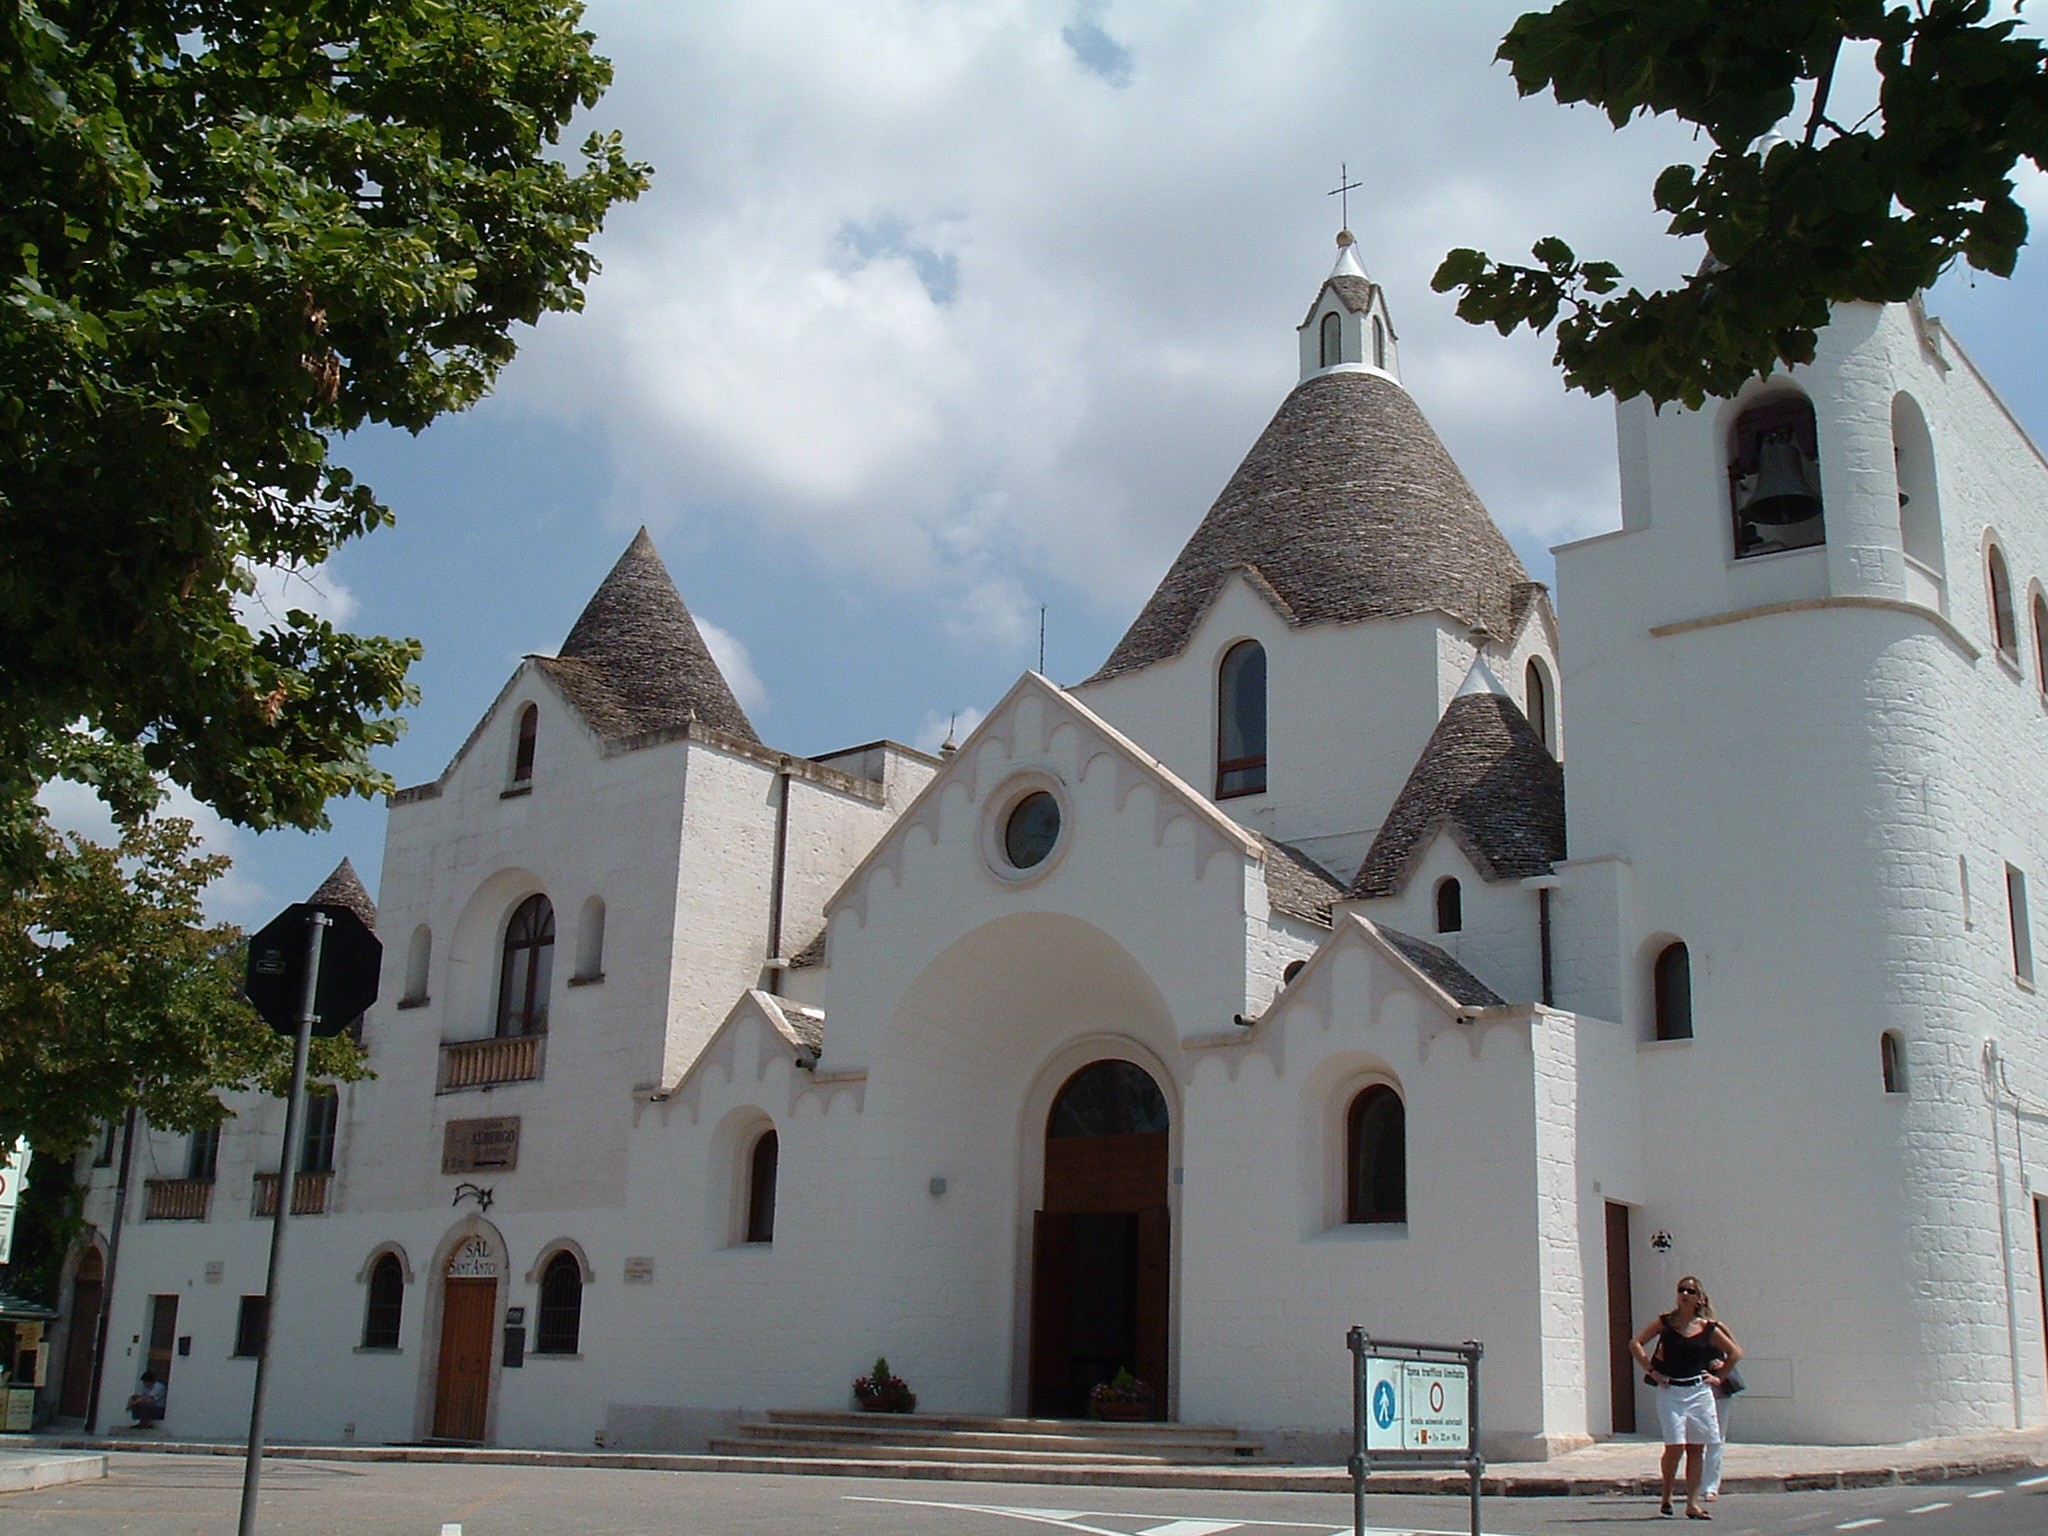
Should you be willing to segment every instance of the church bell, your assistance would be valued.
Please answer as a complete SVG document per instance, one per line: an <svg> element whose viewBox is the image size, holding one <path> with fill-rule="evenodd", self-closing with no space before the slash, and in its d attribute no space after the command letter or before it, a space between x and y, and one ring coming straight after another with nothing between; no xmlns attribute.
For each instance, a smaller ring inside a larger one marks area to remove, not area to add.
<svg viewBox="0 0 2048 1536"><path fill-rule="evenodd" d="M1806 522L1822 513L1816 464L1802 449L1790 427L1764 434L1758 445L1758 469L1740 500L1739 515L1746 522L1775 527Z"/></svg>

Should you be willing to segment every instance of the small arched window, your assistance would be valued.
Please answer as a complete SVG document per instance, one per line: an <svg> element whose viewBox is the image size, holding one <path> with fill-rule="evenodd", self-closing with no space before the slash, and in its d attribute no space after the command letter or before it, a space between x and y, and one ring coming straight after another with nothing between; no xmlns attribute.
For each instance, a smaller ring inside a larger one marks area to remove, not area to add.
<svg viewBox="0 0 2048 1536"><path fill-rule="evenodd" d="M1659 952L1653 965L1653 993L1656 1040L1690 1040L1694 1035L1689 950L1682 941L1673 941Z"/></svg>
<svg viewBox="0 0 2048 1536"><path fill-rule="evenodd" d="M1931 437L1920 409L1908 394L1896 395L1891 412L1901 542L1904 558L1907 598L1941 612L1944 606L1944 562L1939 502Z"/></svg>
<svg viewBox="0 0 2048 1536"><path fill-rule="evenodd" d="M1987 548L1986 563L1993 636L1997 652L2015 662L2018 656L2017 631L2009 572L2004 555L1997 544L1993 543Z"/></svg>
<svg viewBox="0 0 2048 1536"><path fill-rule="evenodd" d="M749 1161L745 1241L749 1243L773 1243L779 1152L778 1133L772 1128L763 1132L754 1143Z"/></svg>
<svg viewBox="0 0 2048 1536"><path fill-rule="evenodd" d="M528 704L519 715L512 780L515 785L529 784L532 779L537 741L538 710L536 705Z"/></svg>
<svg viewBox="0 0 2048 1536"><path fill-rule="evenodd" d="M1884 1092L1889 1095L1904 1095L1907 1091L1906 1066L1902 1039L1898 1031L1884 1031L1880 1041L1881 1067Z"/></svg>
<svg viewBox="0 0 2048 1536"><path fill-rule="evenodd" d="M2034 596L2032 607L2033 640L2035 653L2037 687L2044 695L2048 695L2048 602L2038 590Z"/></svg>
<svg viewBox="0 0 2048 1536"><path fill-rule="evenodd" d="M1407 1216L1405 1134L1405 1107L1397 1091L1385 1084L1375 1084L1362 1091L1352 1102L1347 1115L1346 1165L1347 1181L1346 1221L1353 1224L1406 1222Z"/></svg>
<svg viewBox="0 0 2048 1536"><path fill-rule="evenodd" d="M387 1252L377 1259L370 1272L361 1347L367 1349L394 1350L399 1347L404 1297L403 1267L396 1254Z"/></svg>
<svg viewBox="0 0 2048 1536"><path fill-rule="evenodd" d="M1282 986L1290 985L1306 966L1307 962L1301 958L1289 961L1284 967L1282 974Z"/></svg>
<svg viewBox="0 0 2048 1536"><path fill-rule="evenodd" d="M593 894L583 903L578 933L576 980L588 982L602 979L604 972L604 952L606 909L603 899Z"/></svg>
<svg viewBox="0 0 2048 1536"><path fill-rule="evenodd" d="M549 1259L541 1278L534 1349L536 1354L576 1354L580 1343L580 1317L583 1280L580 1265L574 1254L564 1248Z"/></svg>
<svg viewBox="0 0 2048 1536"><path fill-rule="evenodd" d="M1435 893L1436 931L1441 934L1456 933L1462 931L1462 895L1460 882L1455 878L1446 878L1438 883Z"/></svg>
<svg viewBox="0 0 2048 1536"><path fill-rule="evenodd" d="M555 931L554 911L545 895L535 894L520 904L508 925L504 939L496 1033L500 1037L545 1033L547 1023L548 1002Z"/></svg>
<svg viewBox="0 0 2048 1536"><path fill-rule="evenodd" d="M1749 408L1738 417L1731 436L1728 470L1734 523L1734 551L1737 559L1817 546L1825 543L1816 420L1812 404L1802 395L1778 395Z"/></svg>
<svg viewBox="0 0 2048 1536"><path fill-rule="evenodd" d="M1372 321L1373 365L1377 368L1385 369L1386 364L1385 339L1385 328L1380 318L1376 317Z"/></svg>
<svg viewBox="0 0 2048 1536"><path fill-rule="evenodd" d="M1217 799L1264 792L1267 782L1267 717L1266 658L1262 646L1248 639L1233 646L1224 657L1219 671L1218 692Z"/></svg>
<svg viewBox="0 0 2048 1536"><path fill-rule="evenodd" d="M428 986L431 957L431 931L427 924L416 925L409 941L405 977L405 987L401 1001L407 1003L422 1003L428 1000Z"/></svg>
<svg viewBox="0 0 2048 1536"><path fill-rule="evenodd" d="M1532 657L1525 670L1525 716L1539 740L1548 748L1551 744L1549 691L1541 662Z"/></svg>
<svg viewBox="0 0 2048 1536"><path fill-rule="evenodd" d="M1332 312L1325 315L1321 323L1319 337L1319 366L1327 368L1341 362L1341 321L1338 313Z"/></svg>

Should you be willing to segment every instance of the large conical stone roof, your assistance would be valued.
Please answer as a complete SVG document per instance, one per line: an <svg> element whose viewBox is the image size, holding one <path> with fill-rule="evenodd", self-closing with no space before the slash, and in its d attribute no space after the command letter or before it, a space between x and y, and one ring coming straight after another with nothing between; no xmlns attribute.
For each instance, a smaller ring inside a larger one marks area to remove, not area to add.
<svg viewBox="0 0 2048 1536"><path fill-rule="evenodd" d="M345 857L309 898L311 905L339 905L351 911L362 920L365 926L374 931L376 924L376 907L349 859Z"/></svg>
<svg viewBox="0 0 2048 1536"><path fill-rule="evenodd" d="M580 615L555 658L536 658L603 739L616 740L679 726L692 720L754 743L759 739L709 650L646 531L641 529Z"/></svg>
<svg viewBox="0 0 2048 1536"><path fill-rule="evenodd" d="M1216 592L1233 570L1253 570L1296 626L1438 611L1503 639L1512 632L1516 589L1529 586L1528 573L1403 386L1375 371L1347 370L1312 374L1289 394L1093 682L1179 655Z"/></svg>

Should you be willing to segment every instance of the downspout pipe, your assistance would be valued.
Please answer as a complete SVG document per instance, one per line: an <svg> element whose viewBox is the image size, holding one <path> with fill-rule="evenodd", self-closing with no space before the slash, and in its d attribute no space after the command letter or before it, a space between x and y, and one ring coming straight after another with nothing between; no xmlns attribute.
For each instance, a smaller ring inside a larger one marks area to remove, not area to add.
<svg viewBox="0 0 2048 1536"><path fill-rule="evenodd" d="M2021 1104L2006 1084L2003 1063L1996 1038L1986 1040L1982 1054L1991 1118L1992 1148L1995 1172L1999 1235L2006 1302L2014 1424L2015 1430L2025 1428L2018 1312L2017 1280L2012 1257L2008 1188L1999 1117L2002 1096L2010 1096L2016 1132L2023 1134L2018 1117Z"/></svg>
<svg viewBox="0 0 2048 1536"><path fill-rule="evenodd" d="M96 1435L111 1317L114 1307L119 1248L127 1203L138 1117L137 1107L131 1103L126 1111L116 1181L114 1209L109 1228L108 1248L95 1335L92 1372L85 1423L85 1434Z"/></svg>
<svg viewBox="0 0 2048 1536"><path fill-rule="evenodd" d="M782 972L786 966L782 939L792 768L792 760L785 754L778 763L776 814L771 871L771 882L764 990L770 995L780 995Z"/></svg>

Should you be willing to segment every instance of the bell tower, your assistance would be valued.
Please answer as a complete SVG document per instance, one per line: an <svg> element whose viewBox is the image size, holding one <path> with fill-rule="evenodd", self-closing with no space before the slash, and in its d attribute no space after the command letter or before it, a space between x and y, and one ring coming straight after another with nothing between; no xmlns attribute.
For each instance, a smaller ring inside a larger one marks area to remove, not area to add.
<svg viewBox="0 0 2048 1536"><path fill-rule="evenodd" d="M1355 237L1347 227L1336 236L1339 253L1336 263L1298 329L1301 380L1336 372L1372 372L1399 382L1398 343L1387 308L1383 289L1369 278L1359 260Z"/></svg>

